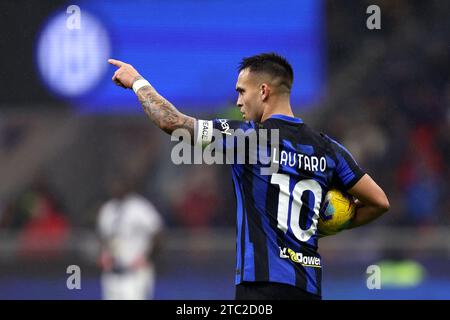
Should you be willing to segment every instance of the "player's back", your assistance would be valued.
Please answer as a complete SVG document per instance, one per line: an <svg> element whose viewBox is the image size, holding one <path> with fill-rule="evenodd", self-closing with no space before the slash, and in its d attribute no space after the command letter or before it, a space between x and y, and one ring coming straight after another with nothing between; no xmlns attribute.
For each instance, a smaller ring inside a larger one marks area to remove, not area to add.
<svg viewBox="0 0 450 320"><path fill-rule="evenodd" d="M348 189L364 174L346 149L332 139L309 128L301 119L282 115L275 115L261 123L232 121L219 119L211 122L208 126L216 129L227 135L234 129L235 134L239 129L249 139L257 138L257 144L246 143L245 147L233 145L223 139L225 148L247 153L245 163L233 163L232 174L237 202L237 245L236 284L246 281L267 281L291 284L313 294L321 295L321 258L317 251L318 234L317 229L320 208L326 192L333 186L343 189ZM258 162L248 162L256 154ZM267 157L271 158L269 164L265 161Z"/></svg>

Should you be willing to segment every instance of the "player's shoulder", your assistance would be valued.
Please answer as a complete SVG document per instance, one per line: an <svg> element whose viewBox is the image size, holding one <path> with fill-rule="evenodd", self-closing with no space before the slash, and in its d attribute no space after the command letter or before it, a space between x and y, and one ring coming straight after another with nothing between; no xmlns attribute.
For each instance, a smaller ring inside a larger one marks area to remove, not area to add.
<svg viewBox="0 0 450 320"><path fill-rule="evenodd" d="M129 205L137 212L140 214L144 214L145 215L150 213L151 214L156 214L157 212L156 208L153 204L152 202L142 195L135 193L129 195L127 200Z"/></svg>
<svg viewBox="0 0 450 320"><path fill-rule="evenodd" d="M294 135L298 137L306 138L308 140L312 139L313 140L324 140L317 131L313 129L307 124L301 118L284 115L276 115L272 115L272 116L261 123L260 127L268 129L278 129L288 135Z"/></svg>
<svg viewBox="0 0 450 320"><path fill-rule="evenodd" d="M315 130L317 129L312 128L306 124L304 124L301 129L302 129L301 134L301 140L313 146L329 156L333 156L341 151L341 149L346 149L334 138L328 134L320 130Z"/></svg>
<svg viewBox="0 0 450 320"><path fill-rule="evenodd" d="M111 200L107 200L106 202L101 205L99 210L100 214L107 214L115 210L115 208L117 204L117 200L113 199L109 199Z"/></svg>
<svg viewBox="0 0 450 320"><path fill-rule="evenodd" d="M269 118L262 122L262 126L267 127L301 127L305 124L304 123L302 119L297 117L289 116L282 114L276 114L269 117Z"/></svg>
<svg viewBox="0 0 450 320"><path fill-rule="evenodd" d="M102 224L106 223L111 220L116 210L116 204L117 206L116 200L112 199L110 199L100 206L97 217L98 223Z"/></svg>
<svg viewBox="0 0 450 320"><path fill-rule="evenodd" d="M295 140L301 141L302 144L308 144L313 146L316 148L325 147L323 148L329 149L331 145L331 139L324 133L320 131L316 130L311 127L300 118L293 117L282 115L275 115L263 122L264 128L271 129L280 129L280 132L283 132L282 137L287 138L285 137L291 138Z"/></svg>
<svg viewBox="0 0 450 320"><path fill-rule="evenodd" d="M243 130L255 128L256 127L254 122L252 121L247 121L228 119L217 118L217 119L212 120L213 123L215 128L220 130L224 132L226 132L230 129L243 129Z"/></svg>
<svg viewBox="0 0 450 320"><path fill-rule="evenodd" d="M347 148L336 139L322 132L320 133L326 140L326 142L334 152L342 153L340 152L342 152L350 154L350 153Z"/></svg>
<svg viewBox="0 0 450 320"><path fill-rule="evenodd" d="M329 135L328 134L321 131L317 133L323 141L325 143L331 147L333 147L337 146L338 142L333 138Z"/></svg>
<svg viewBox="0 0 450 320"><path fill-rule="evenodd" d="M156 230L161 229L163 225L163 221L161 216L159 212L152 202L142 195L138 194L132 194L133 205L134 204L133 216L136 221L140 221L144 226L146 226L152 230Z"/></svg>

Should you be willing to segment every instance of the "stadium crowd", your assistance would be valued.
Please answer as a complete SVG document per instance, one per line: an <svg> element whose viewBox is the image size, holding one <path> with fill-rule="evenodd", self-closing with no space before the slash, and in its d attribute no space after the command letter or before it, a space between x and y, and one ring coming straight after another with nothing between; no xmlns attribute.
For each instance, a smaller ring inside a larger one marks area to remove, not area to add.
<svg viewBox="0 0 450 320"><path fill-rule="evenodd" d="M400 1L380 1L383 17L381 30L367 31L364 20L350 19L353 4L346 6L330 3L327 8L328 78L349 70L362 60L352 59L365 50L373 48L381 52L375 60L365 61L365 70L358 73L359 81L356 87L348 90L345 83L340 83L339 88L345 93L342 98L321 103L305 112L295 108L296 115L303 118L312 126L341 141L353 154L362 167L379 181L388 193L392 205L390 213L375 223L390 225L408 225L431 226L450 222L450 167L450 60L448 46L450 23L446 17L442 2ZM77 157L92 152L86 159L82 173L76 178L81 181L88 175L97 174L97 179L88 178L97 191L88 195L82 193L81 182L66 185L57 192L63 197L59 201L76 198L76 203L66 203L62 215L71 225L93 227L99 204L107 197L107 170L112 168L97 163L107 158L103 153L116 158L119 153L129 161L114 159L115 163L124 163L121 171L131 170L141 186L141 192L154 202L163 214L168 226L179 226L191 228L215 226L234 226L234 198L228 168L224 166L175 166L170 160L170 145L168 136L154 133L158 130L151 125L142 127L142 114L138 129L129 131L130 121L123 128L131 137L120 145L114 143L114 139L118 134L107 136L121 125L109 126L93 131L92 136L101 131L109 139L101 151L91 152L101 140L78 139L91 146L78 149ZM22 215L24 195L35 189L31 185L0 206L0 226L7 228L17 228ZM11 152L28 129L26 125L0 120L0 153L4 155ZM59 165L52 161L44 166L50 185L57 180L55 168ZM138 144L133 150L131 141L143 135L153 141L146 151ZM102 120L97 119L88 124L92 127L101 125ZM198 117L217 117L222 115L203 114ZM124 156L124 144L129 148ZM59 164L65 160L61 154ZM84 170L90 165L92 170Z"/></svg>

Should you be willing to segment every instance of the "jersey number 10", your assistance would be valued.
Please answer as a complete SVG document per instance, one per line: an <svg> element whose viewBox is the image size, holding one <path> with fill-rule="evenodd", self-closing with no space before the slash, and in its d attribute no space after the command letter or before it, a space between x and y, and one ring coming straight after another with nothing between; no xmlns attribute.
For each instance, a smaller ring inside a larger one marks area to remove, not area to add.
<svg viewBox="0 0 450 320"><path fill-rule="evenodd" d="M274 184L279 185L278 216L278 228L285 233L288 231L288 214L291 213L290 220L290 227L295 237L302 242L308 241L315 233L317 229L322 193L322 189L319 183L312 179L307 179L299 181L294 187L292 193L292 202L290 205L290 199L291 195L290 190L290 175L276 173L271 176L271 183ZM300 215L302 207L303 207L302 196L305 191L311 191L314 195L314 203L312 221L310 228L306 230L302 229L300 225Z"/></svg>

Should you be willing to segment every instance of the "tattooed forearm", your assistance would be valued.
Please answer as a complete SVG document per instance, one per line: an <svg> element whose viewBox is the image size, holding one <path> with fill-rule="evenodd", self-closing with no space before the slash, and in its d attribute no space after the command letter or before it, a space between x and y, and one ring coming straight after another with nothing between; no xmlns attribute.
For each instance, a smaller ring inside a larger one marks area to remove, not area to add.
<svg viewBox="0 0 450 320"><path fill-rule="evenodd" d="M163 97L151 86L145 86L138 90L137 95L140 102L144 110L150 119L159 127L168 134L170 134L175 130L181 128L188 130L193 142L194 134L195 119L185 115L180 112L168 101ZM139 80L138 76L135 80Z"/></svg>

